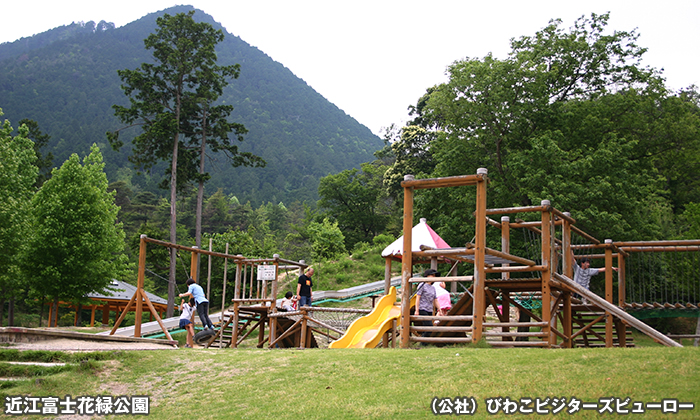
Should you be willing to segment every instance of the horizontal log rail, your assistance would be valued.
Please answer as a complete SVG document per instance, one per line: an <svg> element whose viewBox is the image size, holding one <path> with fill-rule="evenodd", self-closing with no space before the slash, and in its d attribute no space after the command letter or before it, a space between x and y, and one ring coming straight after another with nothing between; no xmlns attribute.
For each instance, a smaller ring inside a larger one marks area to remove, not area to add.
<svg viewBox="0 0 700 420"><path fill-rule="evenodd" d="M254 298L242 299L238 298L240 299L231 299L231 302L238 303L263 303L268 302L268 303L272 302L276 302L276 299L268 299Z"/></svg>
<svg viewBox="0 0 700 420"><path fill-rule="evenodd" d="M485 248L485 254L488 255L497 257L501 258L520 264L528 266L533 266L537 264L534 261L499 251L489 248Z"/></svg>
<svg viewBox="0 0 700 420"><path fill-rule="evenodd" d="M245 257L237 255L228 254L210 251L203 249L189 247L155 239L144 237L145 242L164 246L169 248L173 248L184 251L207 255L231 259L238 261L244 261Z"/></svg>
<svg viewBox="0 0 700 420"><path fill-rule="evenodd" d="M546 332L538 331L540 332L517 332L487 331L482 334L483 336L490 337L544 337L548 335Z"/></svg>
<svg viewBox="0 0 700 420"><path fill-rule="evenodd" d="M549 343L546 341L487 341L488 344L495 347L548 347Z"/></svg>
<svg viewBox="0 0 700 420"><path fill-rule="evenodd" d="M468 343L472 342L472 337L429 337L415 336L411 336L410 340L414 342L431 343Z"/></svg>
<svg viewBox="0 0 700 420"><path fill-rule="evenodd" d="M409 278L409 283L413 283L436 282L470 282L474 280L472 276L448 276L444 277L436 277L432 278L420 277L413 277Z"/></svg>
<svg viewBox="0 0 700 420"><path fill-rule="evenodd" d="M418 251L413 251L412 254L415 257L420 257L427 258L438 257L453 258L460 257L465 258L471 255L475 255L475 249L471 248L461 247L456 248L424 249Z"/></svg>
<svg viewBox="0 0 700 420"><path fill-rule="evenodd" d="M476 185L479 182L486 180L486 175L475 174L473 175L466 175L447 177L423 179L417 179L405 180L401 182L401 186L405 188L422 189L437 188Z"/></svg>
<svg viewBox="0 0 700 420"><path fill-rule="evenodd" d="M543 272L548 270L548 266L538 265L531 266L518 266L496 267L486 268L485 271L487 273L493 273L514 272L537 272L535 271Z"/></svg>
<svg viewBox="0 0 700 420"><path fill-rule="evenodd" d="M684 246L686 245L680 246L673 245L669 246L652 246L632 247L624 246L619 248L626 252L693 252L700 251L700 246L696 246L692 245Z"/></svg>
<svg viewBox="0 0 700 420"><path fill-rule="evenodd" d="M443 321L473 321L473 316L469 315L440 316L415 315L410 316L410 320L414 322L419 321L432 321L436 320Z"/></svg>
<svg viewBox="0 0 700 420"><path fill-rule="evenodd" d="M482 324L484 328L495 327L506 327L510 328L519 327L539 327L543 328L547 326L547 322L507 322L503 323L495 322L485 322Z"/></svg>
<svg viewBox="0 0 700 420"><path fill-rule="evenodd" d="M620 247L642 247L649 246L653 247L658 246L700 246L700 240L662 240L658 241L633 241L617 242L613 242L613 245Z"/></svg>
<svg viewBox="0 0 700 420"><path fill-rule="evenodd" d="M411 332L471 332L473 329L469 326L442 326L436 325L438 326L412 326L410 329Z"/></svg>
<svg viewBox="0 0 700 420"><path fill-rule="evenodd" d="M491 215L508 214L522 213L527 212L538 212L547 211L549 207L547 206L525 206L521 207L498 208L490 209L486 209L486 214L487 216Z"/></svg>

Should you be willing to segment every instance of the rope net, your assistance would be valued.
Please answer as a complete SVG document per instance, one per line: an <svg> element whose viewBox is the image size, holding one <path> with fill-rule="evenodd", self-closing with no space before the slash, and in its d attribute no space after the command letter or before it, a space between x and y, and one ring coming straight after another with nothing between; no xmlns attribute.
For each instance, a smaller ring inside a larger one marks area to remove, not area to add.
<svg viewBox="0 0 700 420"><path fill-rule="evenodd" d="M631 252L626 261L625 299L626 303L652 304L656 303L668 306L683 307L695 309L700 305L700 251L683 251L675 250L667 252Z"/></svg>

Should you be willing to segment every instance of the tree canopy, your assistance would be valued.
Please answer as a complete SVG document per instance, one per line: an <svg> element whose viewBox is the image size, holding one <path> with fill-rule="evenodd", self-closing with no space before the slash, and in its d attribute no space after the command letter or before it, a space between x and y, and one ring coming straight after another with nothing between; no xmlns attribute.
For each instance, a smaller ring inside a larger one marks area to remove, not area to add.
<svg viewBox="0 0 700 420"><path fill-rule="evenodd" d="M670 184L695 185L698 179L679 168L678 162L688 163L693 169L697 165L700 149L698 105L690 91L676 95L669 93L659 72L640 63L645 49L637 45L638 33L619 31L607 34L608 14L580 18L570 29L563 29L557 19L534 35L511 40L511 53L503 60L489 54L481 59L469 58L455 62L448 68L449 82L430 88L412 109L416 128L404 127L404 132L424 130L429 134L402 136L400 150L418 149L435 159L435 168L429 176L473 175L479 167L489 168L489 206L500 207L531 205L548 198L560 210L571 211L582 227L594 234L616 239L657 237L659 232L655 217L670 210L670 204L681 205L687 198L675 197L669 201ZM435 191L423 193L417 199L417 207L428 217L459 237L471 236L464 228L473 208L473 192L455 192ZM409 153L407 158L398 153L396 167L409 166L416 153Z"/></svg>
<svg viewBox="0 0 700 420"><path fill-rule="evenodd" d="M28 127L21 125L18 136L12 136L12 128L9 121L5 120L0 128L0 198L0 264L0 301L4 302L6 298L13 298L18 288L20 263L19 258L22 245L30 232L28 214L32 196L38 172L34 144L28 137ZM0 308L0 321L2 318L3 304ZM4 114L0 108L0 118Z"/></svg>
<svg viewBox="0 0 700 420"><path fill-rule="evenodd" d="M107 192L107 178L103 170L104 166L102 156L97 146L93 145L91 152L81 163L77 154L72 155L59 169L54 169L52 176L33 197L31 215L33 233L28 241L24 258L26 271L35 290L42 296L73 302L81 302L87 293L104 290L115 279L122 278L127 269L127 258L124 253L125 237L122 224L117 222L118 207L114 204L114 193Z"/></svg>
<svg viewBox="0 0 700 420"><path fill-rule="evenodd" d="M386 196L382 183L383 175L388 167L375 162L375 164L367 163L362 165L362 170L353 169L330 175L322 178L319 187L319 194L321 198L318 204L320 208L328 211L344 234L346 248L351 250L357 242L364 242L371 243L373 238L384 231L387 225L390 213L390 207L386 201Z"/></svg>

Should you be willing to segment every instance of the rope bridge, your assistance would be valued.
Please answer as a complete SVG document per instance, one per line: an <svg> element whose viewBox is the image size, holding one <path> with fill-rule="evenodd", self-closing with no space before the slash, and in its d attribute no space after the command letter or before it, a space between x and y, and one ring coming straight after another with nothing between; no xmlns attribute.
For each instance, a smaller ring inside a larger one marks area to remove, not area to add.
<svg viewBox="0 0 700 420"><path fill-rule="evenodd" d="M699 316L700 300L700 246L679 246L659 247L647 246L649 247L623 248L630 253L626 259L625 300L627 306L636 309L674 309L689 310L693 313L688 316Z"/></svg>

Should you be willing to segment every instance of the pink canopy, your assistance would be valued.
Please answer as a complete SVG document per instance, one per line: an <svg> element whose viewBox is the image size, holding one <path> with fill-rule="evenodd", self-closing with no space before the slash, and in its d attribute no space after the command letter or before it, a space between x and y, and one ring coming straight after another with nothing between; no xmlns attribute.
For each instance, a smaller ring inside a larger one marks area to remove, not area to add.
<svg viewBox="0 0 700 420"><path fill-rule="evenodd" d="M438 249L451 248L427 223L425 218L421 218L419 224L413 227L412 232L412 251L421 251L420 247L423 245ZM390 257L388 256L400 257L403 253L403 235L385 248L382 252L382 257Z"/></svg>

